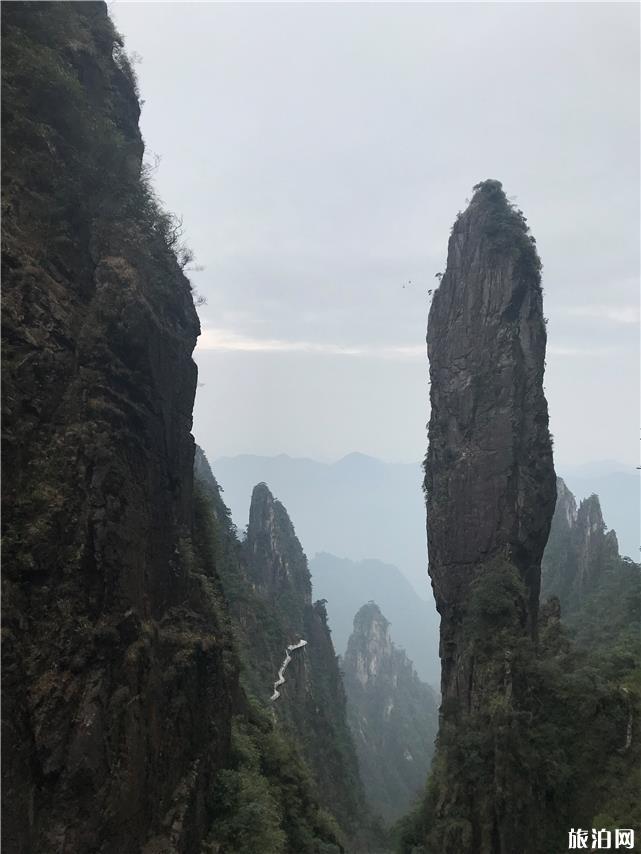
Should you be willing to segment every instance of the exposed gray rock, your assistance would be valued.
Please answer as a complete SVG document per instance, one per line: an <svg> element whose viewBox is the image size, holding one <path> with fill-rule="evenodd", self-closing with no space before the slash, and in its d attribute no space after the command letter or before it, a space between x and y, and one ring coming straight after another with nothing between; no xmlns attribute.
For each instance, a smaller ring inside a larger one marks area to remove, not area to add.
<svg viewBox="0 0 641 854"><path fill-rule="evenodd" d="M526 688L517 663L523 650L533 647L537 626L541 561L555 505L556 489L543 380L546 340L538 255L522 214L510 205L498 180L479 183L467 210L457 218L450 236L447 267L430 309L427 340L431 379L429 441L425 470L429 571L441 621L442 699L438 757L429 833L431 854L509 854L536 851L537 797L532 782L506 746L505 733L518 731Z"/></svg>
<svg viewBox="0 0 641 854"><path fill-rule="evenodd" d="M528 598L523 615L524 631L535 631L540 585L540 565L555 504L555 484L547 406L543 391L546 337L538 256L523 217L510 206L498 180L479 184L468 208L455 222L449 242L447 268L431 304L427 336L431 386L431 409L426 475L429 571L441 620L442 697L469 701L470 684L467 659L459 643L458 632L470 584L495 557L507 560L517 568L527 588Z"/></svg>

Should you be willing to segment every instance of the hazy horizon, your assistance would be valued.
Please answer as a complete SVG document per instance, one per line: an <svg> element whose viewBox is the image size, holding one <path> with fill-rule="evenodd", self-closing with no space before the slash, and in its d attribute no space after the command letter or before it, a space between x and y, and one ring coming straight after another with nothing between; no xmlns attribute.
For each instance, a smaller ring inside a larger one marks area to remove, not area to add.
<svg viewBox="0 0 641 854"><path fill-rule="evenodd" d="M354 449L335 457L325 457L306 455L296 455L283 451L271 454L262 454L251 451L228 454L211 453L199 440L195 435L196 441L204 450L211 464L218 460L249 456L264 457L272 459L283 457L294 460L306 460L327 465L335 465L349 457L358 456L365 457L391 465L422 465L422 459L391 459L370 454ZM588 469L605 473L612 472L628 472L632 473L638 470L635 464L630 464L620 460L609 458L601 458L573 464L555 460L555 468L578 469Z"/></svg>

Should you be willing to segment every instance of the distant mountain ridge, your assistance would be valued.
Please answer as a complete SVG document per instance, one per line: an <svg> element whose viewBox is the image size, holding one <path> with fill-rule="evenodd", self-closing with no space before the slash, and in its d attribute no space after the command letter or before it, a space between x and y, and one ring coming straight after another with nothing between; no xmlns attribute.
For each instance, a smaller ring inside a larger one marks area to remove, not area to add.
<svg viewBox="0 0 641 854"><path fill-rule="evenodd" d="M256 482L265 481L296 518L297 532L308 554L327 552L357 561L372 558L397 566L422 598L432 603L432 595L427 573L427 559L421 463L388 463L360 453L352 453L333 463L319 462L309 458L294 458L283 454L276 456L243 455L218 458L212 465L236 524L241 528L247 524L248 510L247 498ZM605 461L584 466L557 466L557 472L579 500L595 493L599 495L604 517L610 527L616 531L621 553L639 559L639 518L641 506L638 472L623 464Z"/></svg>
<svg viewBox="0 0 641 854"><path fill-rule="evenodd" d="M298 535L308 555L327 552L357 561L372 558L396 565L422 598L431 601L431 592L427 575L424 504L421 488L422 477L420 464L392 464L355 452L332 464L322 463L306 458L294 458L283 455L272 457L245 455L218 458L211 466L224 492L224 498L238 527L243 528L247 524L248 504L247 498L256 482L267 482L274 493L292 512Z"/></svg>
<svg viewBox="0 0 641 854"><path fill-rule="evenodd" d="M390 623L396 644L404 649L414 664L420 677L437 690L440 683L440 661L438 653L439 616L433 604L422 599L416 594L412 586L396 566L372 559L355 562L325 552L316 555L310 562L314 597L326 599L329 622L336 651L343 656L353 627L353 617L363 601L371 600L382 603Z"/></svg>

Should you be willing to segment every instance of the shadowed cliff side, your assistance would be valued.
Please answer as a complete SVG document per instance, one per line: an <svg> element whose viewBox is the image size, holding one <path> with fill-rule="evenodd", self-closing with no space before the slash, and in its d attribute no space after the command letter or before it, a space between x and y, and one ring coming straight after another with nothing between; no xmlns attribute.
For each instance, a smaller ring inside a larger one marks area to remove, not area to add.
<svg viewBox="0 0 641 854"><path fill-rule="evenodd" d="M3 602L3 847L13 852L69 851L138 852L147 844L169 852L195 850L208 825L206 799L213 776L229 756L231 712L237 690L236 666L224 617L211 590L217 586L215 568L199 564L192 548L192 470L194 446L190 431L197 372L191 354L200 330L189 286L177 259L171 219L161 211L141 175L142 142L138 129L139 108L131 73L103 3L13 3L2 6L3 32L3 525L4 529Z"/></svg>
<svg viewBox="0 0 641 854"><path fill-rule="evenodd" d="M258 627L249 630L250 652L261 663L262 691L270 692L286 645L305 638L307 646L294 656L287 672L287 680L280 690L281 696L273 708L277 717L299 743L318 784L321 796L346 829L353 834L364 812L364 798L353 742L347 725L345 693L327 622L327 615L323 602L311 603L311 579L306 558L286 509L273 496L265 483L255 486L252 494L248 528L242 551L250 578L259 596L273 616L274 628L270 634L269 657L260 661L260 655L266 644L257 641Z"/></svg>
<svg viewBox="0 0 641 854"><path fill-rule="evenodd" d="M191 356L199 331L176 221L160 208L141 168L142 146L135 80L103 2L15 3L2 5L3 211L3 562L2 849L12 853L191 854L197 852L308 854L343 851L336 821L321 807L308 771L267 713L242 691L230 617L218 576L232 573L238 549L222 502L210 501L193 479L194 445L190 431L197 372Z"/></svg>
<svg viewBox="0 0 641 854"><path fill-rule="evenodd" d="M286 510L264 483L258 484L252 492L249 527L242 543L237 539L218 486L203 452L197 448L196 459L197 482L205 492L226 532L219 540L218 548L227 549L228 557L220 562L223 587L229 604L236 641L241 654L243 683L260 704L268 704L277 729L303 759L314 781L312 790L324 806L338 821L351 851L378 850L379 840L367 810L353 742L347 723L345 693L328 625L324 602L311 602L311 579L305 555ZM305 639L306 645L292 652L278 699L268 703L287 648Z"/></svg>
<svg viewBox="0 0 641 854"><path fill-rule="evenodd" d="M455 221L449 243L447 268L431 305L427 335L431 385L431 411L425 483L427 506L429 571L441 620L440 651L442 662L442 719L437 762L440 769L437 815L431 838L434 852L505 854L528 850L528 828L536 823L536 811L531 808L532 784L500 744L483 758L492 784L469 790L457 776L456 746L447 740L482 727L494 728L497 737L519 714L522 693L526 691L515 661L516 649L534 638L537 620L541 561L555 504L555 480L543 382L546 337L540 280L540 263L523 215L509 204L499 181L478 184L468 209Z"/></svg>

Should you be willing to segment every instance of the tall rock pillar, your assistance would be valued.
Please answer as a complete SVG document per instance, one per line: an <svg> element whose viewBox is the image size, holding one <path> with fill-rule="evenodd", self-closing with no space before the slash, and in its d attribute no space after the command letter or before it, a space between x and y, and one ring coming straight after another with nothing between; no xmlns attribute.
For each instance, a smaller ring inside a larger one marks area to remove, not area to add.
<svg viewBox="0 0 641 854"><path fill-rule="evenodd" d="M468 209L456 219L449 242L447 267L431 304L427 336L431 386L431 412L425 474L430 577L441 619L440 648L442 675L440 821L456 814L459 829L444 830L438 841L441 852L514 852L505 816L510 812L508 782L491 745L482 754L483 769L492 783L482 792L446 782L454 770L454 751L447 746L480 730L491 732L496 707L506 712L519 706L514 654L521 641L535 638L541 561L554 509L556 492L547 406L543 389L546 340L539 259L523 215L508 202L499 181L490 180L477 185Z"/></svg>

